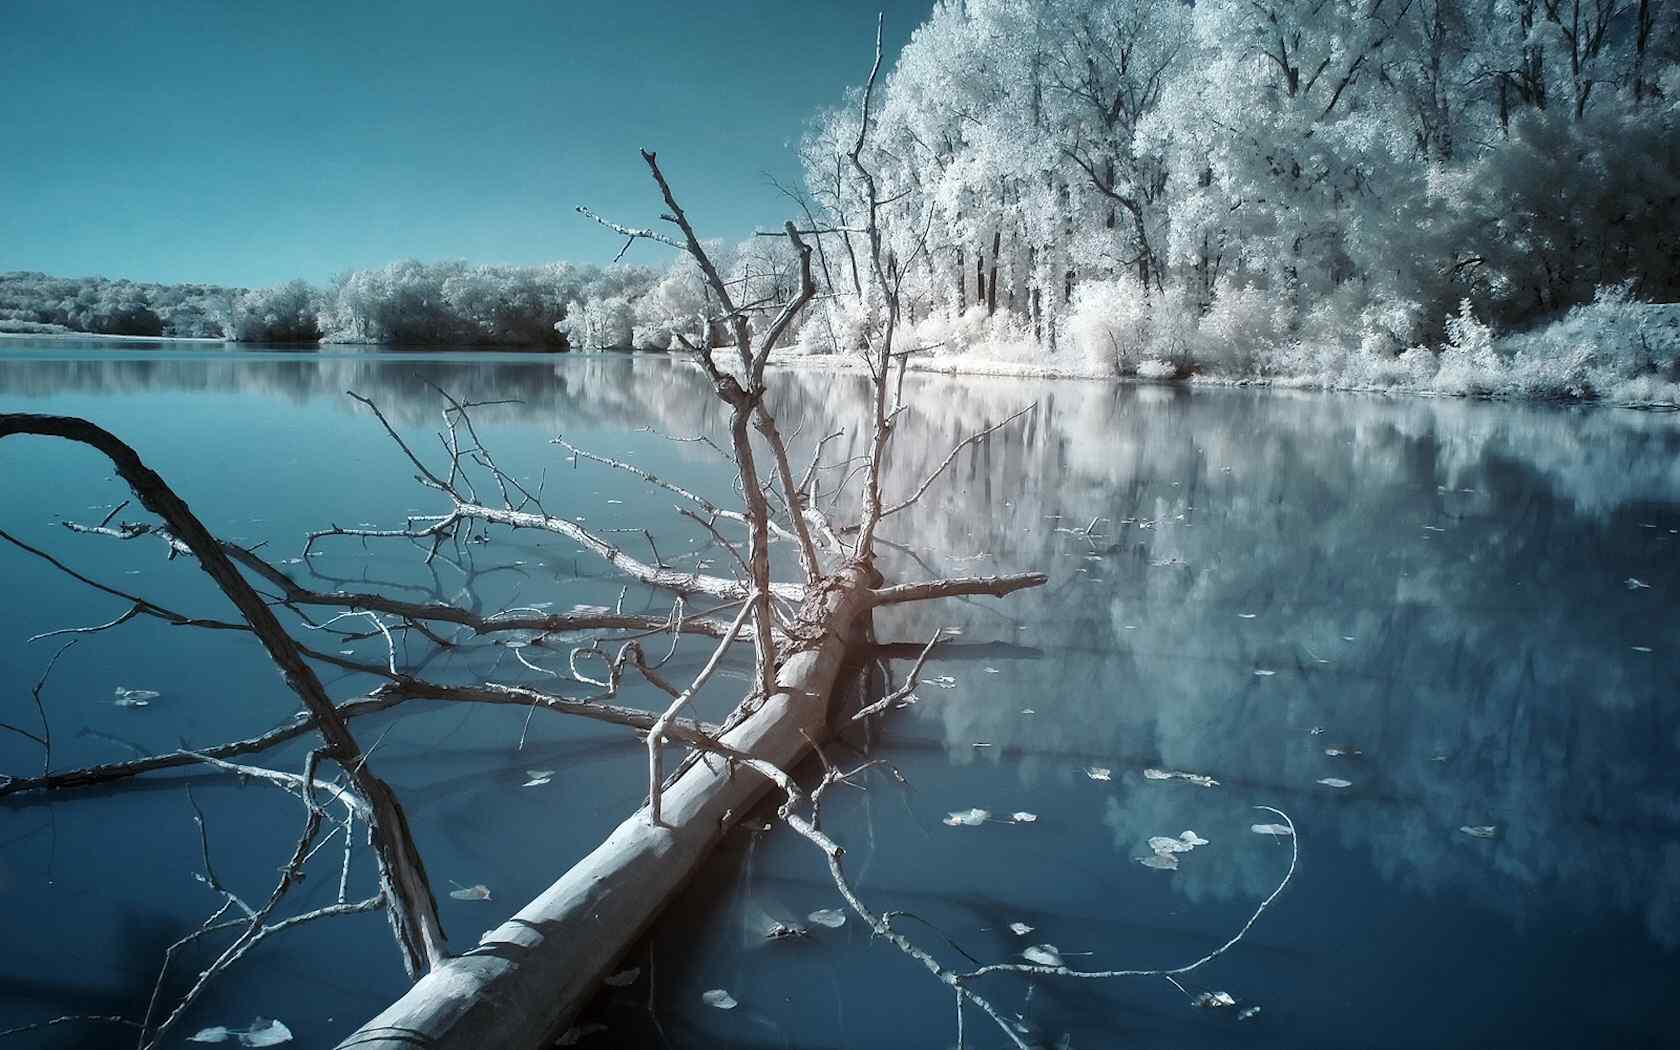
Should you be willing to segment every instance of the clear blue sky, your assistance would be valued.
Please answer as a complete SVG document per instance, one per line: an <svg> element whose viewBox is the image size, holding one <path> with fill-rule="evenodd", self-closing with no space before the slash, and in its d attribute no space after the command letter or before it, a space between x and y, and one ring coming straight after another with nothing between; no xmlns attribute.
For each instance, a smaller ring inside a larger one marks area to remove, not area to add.
<svg viewBox="0 0 1680 1050"><path fill-rule="evenodd" d="M183 0L6 0L0 39L0 269L258 286L298 277L318 282L339 271L410 257L484 262L609 261L620 243L573 212L579 202L629 224L656 224L660 201L636 149L653 148L702 235L736 239L757 226L776 228L790 210L761 173L798 181L792 149L809 114L867 76L876 10L887 13L888 62L931 7L931 0L873 3L830 0L571 3L499 0L291 0L287 3ZM660 262L670 251L638 244L627 259Z"/></svg>

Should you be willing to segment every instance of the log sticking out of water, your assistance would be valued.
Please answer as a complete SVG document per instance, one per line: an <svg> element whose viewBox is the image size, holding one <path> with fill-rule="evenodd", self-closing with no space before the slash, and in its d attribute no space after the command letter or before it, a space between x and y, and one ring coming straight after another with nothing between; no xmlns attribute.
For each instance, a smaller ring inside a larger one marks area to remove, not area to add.
<svg viewBox="0 0 1680 1050"><path fill-rule="evenodd" d="M760 775L734 775L723 761L695 762L662 792L663 823L655 825L645 807L629 817L597 848L473 950L439 964L400 999L341 1043L342 1050L413 1050L417 1045L439 1050L548 1045L601 988L601 983L730 828L772 785ZM786 769L797 765L814 742L826 737L829 699L850 645L868 639L873 601L868 570L853 565L825 585L819 602L807 603L819 640L792 654L778 669L776 693L722 737L720 742Z"/></svg>

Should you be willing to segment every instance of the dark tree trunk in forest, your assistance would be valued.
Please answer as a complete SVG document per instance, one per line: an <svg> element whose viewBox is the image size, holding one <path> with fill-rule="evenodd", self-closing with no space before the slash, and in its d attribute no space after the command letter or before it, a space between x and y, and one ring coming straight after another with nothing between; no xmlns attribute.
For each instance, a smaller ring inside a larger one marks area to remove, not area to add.
<svg viewBox="0 0 1680 1050"><path fill-rule="evenodd" d="M988 316L995 314L997 291L998 269L998 256L1001 244L1001 230L996 230L994 234L992 244L990 274L987 286L987 310Z"/></svg>

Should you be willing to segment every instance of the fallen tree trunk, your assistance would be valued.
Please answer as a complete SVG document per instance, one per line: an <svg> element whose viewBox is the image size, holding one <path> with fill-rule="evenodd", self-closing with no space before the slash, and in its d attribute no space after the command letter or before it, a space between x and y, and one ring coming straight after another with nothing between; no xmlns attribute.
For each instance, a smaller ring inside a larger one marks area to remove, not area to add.
<svg viewBox="0 0 1680 1050"><path fill-rule="evenodd" d="M730 827L774 785L757 774L738 775L721 760L695 762L662 792L663 827L653 824L646 805L628 818L596 849L471 951L438 964L400 999L339 1044L356 1050L477 1050L547 1046L569 1026L579 1010L599 992L602 982L693 874ZM793 767L827 734L829 700L851 645L868 640L877 577L866 566L854 565L812 587L799 616L806 641L792 641L776 675L776 691L721 738L719 742L785 769Z"/></svg>

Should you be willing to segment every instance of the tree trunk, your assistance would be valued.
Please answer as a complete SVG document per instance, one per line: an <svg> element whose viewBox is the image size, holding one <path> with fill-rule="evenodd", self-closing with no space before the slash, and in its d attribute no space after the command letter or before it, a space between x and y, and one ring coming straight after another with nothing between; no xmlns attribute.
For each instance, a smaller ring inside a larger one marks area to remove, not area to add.
<svg viewBox="0 0 1680 1050"><path fill-rule="evenodd" d="M646 805L623 822L601 845L467 954L443 961L395 1003L339 1044L342 1050L468 1050L547 1047L569 1027L579 1010L601 990L602 983L731 827L773 785L759 774L715 760L694 763L662 792L662 826L652 825ZM722 743L791 770L827 732L829 700L851 643L867 638L871 622L869 589L879 583L872 570L855 564L824 584L807 600L800 619L820 631L816 640L796 649L778 669L776 693L722 738Z"/></svg>
<svg viewBox="0 0 1680 1050"><path fill-rule="evenodd" d="M994 231L991 253L991 262L989 278L987 285L987 310L988 316L995 314L997 291L998 269L998 257L1001 245L1001 229Z"/></svg>

